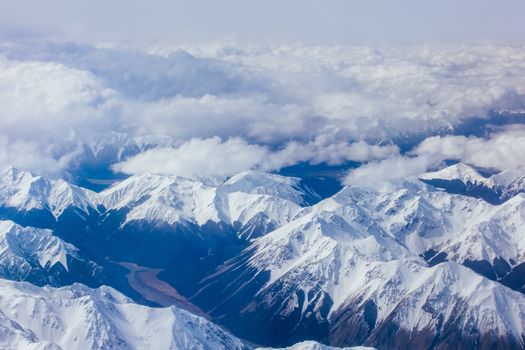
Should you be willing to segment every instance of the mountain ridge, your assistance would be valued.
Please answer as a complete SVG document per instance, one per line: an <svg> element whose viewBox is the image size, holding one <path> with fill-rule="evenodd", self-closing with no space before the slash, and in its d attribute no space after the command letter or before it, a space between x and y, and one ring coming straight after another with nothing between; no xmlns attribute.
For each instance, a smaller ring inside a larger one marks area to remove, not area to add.
<svg viewBox="0 0 525 350"><path fill-rule="evenodd" d="M76 187L61 180L52 180L12 169L5 172L0 185L1 201L0 217L31 226L35 222L53 231L59 239L71 244L102 266L106 278L114 286L134 297L137 293L126 283L120 262L134 263L144 271L150 269L189 301L236 334L255 343L276 346L288 346L309 339L340 346L369 345L381 348L434 347L456 344L473 349L477 343L489 347L496 343L509 347L525 348L523 329L518 324L525 323L524 294L525 279L520 271L525 261L525 247L522 242L525 213L525 194L520 189L520 173L504 173L485 177L468 165L457 165L449 169L374 188L347 186L332 196L322 199L302 184L300 179L252 171L243 172L226 179L195 179L147 174L129 177L98 193ZM511 197L497 204L467 193L454 193L426 181L439 177L447 181L463 181L476 184L484 180L509 185ZM409 340L403 342L391 332L406 334ZM35 211L52 219L48 222L34 215Z"/></svg>

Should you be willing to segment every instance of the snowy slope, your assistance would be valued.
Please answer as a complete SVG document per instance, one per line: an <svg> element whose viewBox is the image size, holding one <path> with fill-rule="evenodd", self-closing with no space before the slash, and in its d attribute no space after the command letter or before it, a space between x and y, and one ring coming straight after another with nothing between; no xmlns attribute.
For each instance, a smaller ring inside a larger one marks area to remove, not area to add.
<svg viewBox="0 0 525 350"><path fill-rule="evenodd" d="M142 349L206 350L243 349L247 348L241 341L203 318L174 307L166 308L151 308L136 304L111 288L105 287L93 290L79 284L57 289L36 287L30 284L0 280L0 348L27 349Z"/></svg>
<svg viewBox="0 0 525 350"><path fill-rule="evenodd" d="M80 284L59 288L37 287L27 283L9 281L0 279L0 348L5 349L109 349L224 350L247 350L251 348L226 331L203 318L173 306L168 308L152 308L136 304L112 288L106 287L91 289ZM295 344L286 350L335 350L340 349L310 341ZM353 347L340 350L368 350L373 348L361 347ZM256 350L272 350L272 348L259 348Z"/></svg>
<svg viewBox="0 0 525 350"><path fill-rule="evenodd" d="M213 179L190 179L181 177L153 175L148 174L130 177L99 193L72 185L60 179L53 180L9 167L0 175L0 207L11 209L18 213L29 213L33 211L51 214L55 221L68 209L73 208L86 217L94 213L102 214L111 211L126 211L126 216L122 225L134 222L142 221L151 223L204 225L209 222L226 224L236 228L241 236L248 238L270 231L288 221L310 200L319 200L318 196L306 187L301 186L300 179L251 171L238 174L227 180Z"/></svg>
<svg viewBox="0 0 525 350"><path fill-rule="evenodd" d="M306 208L303 212L319 212L326 211L343 215L350 208L360 208L362 217L371 222L414 254L419 255L432 251L434 255L441 253L446 254L447 259L462 263L469 261L486 261L492 265L495 260L502 260L511 268L525 261L525 246L523 238L525 234L525 194L519 193L500 205L493 205L482 199L444 192L414 179L410 179L396 187L388 186L377 186L373 189L353 187L347 187L331 198L327 199L312 207ZM351 217L345 217L348 222L356 221Z"/></svg>
<svg viewBox="0 0 525 350"><path fill-rule="evenodd" d="M446 180L458 180L464 183L470 183L473 185L479 184L483 184L487 185L492 183L491 179L481 175L476 169L468 165L462 163L458 163L447 167L435 172L429 172L419 176L420 179L431 180L435 179Z"/></svg>
<svg viewBox="0 0 525 350"><path fill-rule="evenodd" d="M341 207L334 211L325 211L329 203L321 203L315 210L297 219L275 231L257 240L254 246L256 250L249 263L260 270L269 270L271 277L267 284L267 288L279 280L291 278L297 274L308 276L315 276L315 278L305 278L299 283L293 283L306 289L313 288L308 284L323 285L324 290L332 297L334 310L342 304L353 287L341 282L347 280L366 288L370 287L370 280L359 280L358 276L366 274L378 266L383 269L392 262L400 262L401 266L417 266L416 271L427 268L427 264L421 259L417 253L407 249L407 245L389 234L357 208L347 205ZM405 280L412 281L413 277Z"/></svg>
<svg viewBox="0 0 525 350"><path fill-rule="evenodd" d="M525 176L522 171L516 170L506 170L487 177L482 175L476 168L462 163L457 163L457 164L446 167L438 171L425 173L418 178L425 180L447 180L449 181L458 180L466 184L469 183L472 185L484 185L489 188L495 189L524 190Z"/></svg>
<svg viewBox="0 0 525 350"><path fill-rule="evenodd" d="M284 335L301 331L307 335L326 328L328 333L316 333L317 340L328 337L331 344L341 345L364 344L402 348L408 344L393 344L392 327L412 335L409 346L427 346L435 336L438 342L458 344L465 341L467 349L481 343L489 347L495 340L513 347L523 347L525 317L524 296L459 264L469 265L469 261L486 261L493 265L499 258L513 267L524 261L525 211L523 194L518 194L501 205L493 205L482 199L447 193L414 178L396 186L392 184L370 188L347 187L332 197L301 210L292 221L255 240L239 258L229 261L206 280L194 298L205 305L208 299L217 295L217 305L207 310L219 318L229 308L241 313L247 322L254 322L263 314L275 327L279 327ZM430 266L421 256L431 250L446 254L445 260L455 261ZM225 319L229 327L236 327L235 320ZM275 342L289 341L279 337Z"/></svg>
<svg viewBox="0 0 525 350"><path fill-rule="evenodd" d="M255 243L256 249L249 262L249 268L254 268L262 273L270 271L270 279L255 295L257 305L251 308L256 313L280 305L275 314L292 316L298 310L302 315L301 320L311 317L321 320L325 318L331 321L329 337L332 344L345 345L364 342L377 347L385 346L389 340L387 336L389 327L394 326L407 333L416 332L410 345L431 342L435 336L440 343L450 336L448 327L452 327L459 341L467 339L470 345L485 341L483 337L498 337L512 345L524 346L522 340L525 335L525 296L487 279L467 268L452 262L445 263L430 267L416 255L407 251L402 244L379 232L367 234L337 216L323 212L314 219L303 217L261 238Z"/></svg>
<svg viewBox="0 0 525 350"><path fill-rule="evenodd" d="M75 257L77 252L75 247L62 241L58 238L52 235L52 231L32 228L24 228L10 221L0 221L0 237L3 249L2 256L14 256L16 253L19 257L37 261L41 268L49 268L59 263L66 270L68 270L67 258L70 256Z"/></svg>
<svg viewBox="0 0 525 350"><path fill-rule="evenodd" d="M0 276L4 278L29 281L39 284L62 284L63 280L69 281L68 275L78 273L76 269L70 271L70 263L74 263L75 267L82 266L94 276L100 273L101 268L94 263L83 258L77 248L53 235L52 231L48 230L29 227L24 228L10 221L0 221Z"/></svg>
<svg viewBox="0 0 525 350"><path fill-rule="evenodd" d="M470 220L449 235L447 241L435 247L434 250L446 252L450 259L462 262L469 260L484 260L492 263L498 259L505 261L510 267L525 261L525 228L523 224L525 220L525 194L521 193L499 206L488 206L474 207L473 211L474 215Z"/></svg>
<svg viewBox="0 0 525 350"><path fill-rule="evenodd" d="M309 200L315 200L320 199L317 195L306 187L301 186L300 179L292 177L287 177L253 171L246 171L233 176L217 188L217 203L221 203L223 213L229 220L230 224L238 226L240 231L240 235L250 239L265 232L257 232L257 226L262 224L267 232L271 228L276 228L289 221L298 213L302 206L307 205Z"/></svg>
<svg viewBox="0 0 525 350"><path fill-rule="evenodd" d="M155 175L145 174L147 175L134 176L122 181L99 194L100 203L108 210L131 209L126 216L126 223L141 220L153 222L160 221L170 224L187 221L194 221L202 225L209 220L219 221L218 213L213 203L214 188L205 185L199 181L180 177Z"/></svg>
<svg viewBox="0 0 525 350"><path fill-rule="evenodd" d="M466 348L490 347L497 344L511 348L524 348L525 316L524 295L509 289L496 282L491 281L458 264L450 262L441 264L428 268L415 265L411 266L403 262L393 262L377 266L367 271L367 277L359 288L352 280L347 286L349 292L344 304L331 316L334 321L330 336L331 344L344 344L348 342L348 337L363 341L363 337L353 335L351 329L368 330L367 344L382 346L386 344L396 344L392 347L401 348L405 345L427 348L434 344L465 344ZM397 337L393 338L388 330L395 327L399 329ZM410 340L403 339L402 333L410 335ZM367 308L369 313L375 314L373 318L367 317Z"/></svg>
<svg viewBox="0 0 525 350"><path fill-rule="evenodd" d="M201 226L208 222L223 223L239 228L242 233L250 224L268 226L268 231L290 220L301 208L305 203L305 198L314 194L301 191L299 179L250 171L238 174L224 182L198 180L171 176L149 175L133 176L115 185L99 194L99 202L108 210L130 209L126 215L125 224L135 221L160 222L172 225L176 223L189 223Z"/></svg>
<svg viewBox="0 0 525 350"><path fill-rule="evenodd" d="M453 193L457 193L483 199L493 204L501 204L519 193L525 192L525 175L522 171L516 170L506 170L488 177L482 176L477 169L466 164L458 163L435 172L431 172L421 175L419 178L423 181Z"/></svg>
<svg viewBox="0 0 525 350"><path fill-rule="evenodd" d="M276 348L259 348L255 350L273 350L271 349L280 350L371 350L374 348L360 346L354 347L337 348L329 346L312 341L305 341L286 348L274 349Z"/></svg>
<svg viewBox="0 0 525 350"><path fill-rule="evenodd" d="M397 348L429 346L429 342L490 346L496 341L511 347L524 347L525 301L523 295L480 275L499 281L514 272L525 262L525 199L523 175L515 171L485 177L472 167L458 164L437 172L406 180L402 183L378 185L373 188L346 187L333 196L312 205L318 199L298 179L251 171L238 174L228 179L197 179L152 175L132 176L97 194L65 183L10 169L3 173L0 183L0 200L3 207L17 208L22 211L47 210L56 218L72 207L83 213L100 215L102 221L115 213L116 225L102 226L93 238L120 243L104 254L122 254L122 260L139 262L155 256L149 249L167 257L152 262L162 268L180 255L180 259L206 257L216 248L233 243L227 240L206 241L201 233L216 233L222 225L251 242L249 247L219 268L203 272L207 278L188 289L188 299L239 334L263 344L289 344L298 339L316 339L343 346L358 344ZM53 237L49 232L46 240L33 238L28 242L19 238L31 236L18 234L16 242L42 256L33 256L26 250L19 266L32 262L32 267L58 266L69 267L61 254L50 249L59 246L46 242ZM496 205L473 192L445 190L428 182L436 179L464 184L462 189L484 188L506 199ZM4 261L19 261L20 255L8 239L4 238ZM170 240L179 225L185 228L180 241ZM392 327L406 333L404 337L392 337ZM166 225L156 232L144 225ZM106 240L108 226L116 240ZM198 230L210 223L215 224L210 231ZM15 226L10 222L3 231L10 232ZM73 248L67 258L75 259ZM184 241L195 234L197 240ZM221 263L222 256L212 254Z"/></svg>
<svg viewBox="0 0 525 350"><path fill-rule="evenodd" d="M78 209L87 214L91 208L95 211L96 193L70 184L61 179L55 180L51 180L42 176L34 175L26 171L21 171L14 168L9 168L0 173L0 207L8 208L12 208L20 212L29 212L33 210L42 210L51 213L56 219L68 208L73 207Z"/></svg>

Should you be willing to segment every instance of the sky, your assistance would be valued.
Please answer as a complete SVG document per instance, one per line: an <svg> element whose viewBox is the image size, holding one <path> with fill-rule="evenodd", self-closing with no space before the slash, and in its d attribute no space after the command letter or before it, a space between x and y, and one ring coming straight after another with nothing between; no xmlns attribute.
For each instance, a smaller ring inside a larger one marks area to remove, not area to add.
<svg viewBox="0 0 525 350"><path fill-rule="evenodd" d="M401 1L250 1L164 1L134 2L121 0L80 2L58 0L38 1L21 0L1 3L0 22L0 168L12 166L44 175L74 177L89 166L100 167L115 175L152 173L190 177L213 176L227 177L244 170L278 171L287 167L306 164L342 168L351 163L341 181L346 184L363 184L401 179L441 167L451 159L494 171L525 169L525 42L525 27L521 23L525 0Z"/></svg>
<svg viewBox="0 0 525 350"><path fill-rule="evenodd" d="M525 12L525 1L521 0L349 0L268 0L264 1L248 0L194 0L190 1L172 0L137 1L133 0L89 1L47 0L2 0L0 15L0 39L42 38L65 41L100 42L197 43L220 41L262 42L271 44L295 42L313 44L362 44L398 42L405 43L441 41L478 42L482 41L503 42L522 42L525 35L523 16Z"/></svg>

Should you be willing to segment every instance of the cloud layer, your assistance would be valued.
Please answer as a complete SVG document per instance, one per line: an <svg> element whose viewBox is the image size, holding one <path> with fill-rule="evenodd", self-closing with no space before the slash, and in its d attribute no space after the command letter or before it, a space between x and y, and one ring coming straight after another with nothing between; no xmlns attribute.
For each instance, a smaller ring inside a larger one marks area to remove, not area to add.
<svg viewBox="0 0 525 350"><path fill-rule="evenodd" d="M146 151L130 159L112 166L114 170L125 173L132 174L152 173L168 175L175 175L187 177L228 176L258 166L269 152L264 147L247 144L244 140L237 138L231 138L222 143L219 137L208 139L193 139L176 148L159 148Z"/></svg>
<svg viewBox="0 0 525 350"><path fill-rule="evenodd" d="M183 47L128 47L38 43L7 43L0 45L0 102L2 106L0 138L3 146L0 165L15 165L39 172L74 171L79 159L88 159L85 148L100 149L97 139L109 143L114 154L104 158L106 163L119 163L113 168L129 173L149 171L187 175L200 173L226 175L234 170L251 169L272 170L302 162L336 164L352 161L367 163L397 157L426 137L434 137L421 144L415 154L437 160L436 152L445 153L446 143L453 143L470 151L455 156L487 167L473 151L477 146L472 139L446 135L468 132L467 126L475 121L478 129L489 132L491 123L506 125L513 110L512 123L525 109L525 48L518 46L471 46L459 45L366 47L350 46L268 46L214 45ZM184 153L213 156L217 150L224 152L223 165L210 165ZM498 158L501 164L495 168L516 167L515 160L492 153L490 158ZM492 142L498 150L513 146L501 140ZM103 137L110 132L126 135L126 142L123 138ZM513 133L514 128L500 134Z"/></svg>
<svg viewBox="0 0 525 350"><path fill-rule="evenodd" d="M369 186L384 182L401 181L408 177L420 175L428 170L437 168L446 160L460 161L477 167L495 171L511 170L520 170L525 172L525 128L521 125L513 125L503 130L497 131L484 138L478 137L452 136L432 136L427 138L406 156L395 156L387 159L371 162L349 172L343 181L349 185Z"/></svg>
<svg viewBox="0 0 525 350"><path fill-rule="evenodd" d="M228 139L223 142L218 136L207 139L192 139L177 147L161 147L148 150L112 166L114 171L130 174L138 174L151 173L167 175L175 175L187 177L228 176L247 170L273 171L302 162L308 162L314 164L324 163L333 164L341 164L347 161L355 161L360 162L380 159L384 159L395 154L399 154L399 149L395 146L385 146L369 145L364 142L358 142L350 144L330 144L326 147L320 142L314 142L307 144L302 144L294 142L288 144L281 150L271 150L267 147L249 143L238 137Z"/></svg>

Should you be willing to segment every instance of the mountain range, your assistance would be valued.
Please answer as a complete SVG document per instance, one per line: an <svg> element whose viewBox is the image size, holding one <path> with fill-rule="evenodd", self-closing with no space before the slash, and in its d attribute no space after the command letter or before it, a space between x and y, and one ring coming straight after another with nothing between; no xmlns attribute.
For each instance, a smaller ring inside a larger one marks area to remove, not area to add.
<svg viewBox="0 0 525 350"><path fill-rule="evenodd" d="M291 347L295 349L330 349L326 346L368 346L380 349L525 348L525 176L519 170L490 174L460 162L440 170L397 182L386 182L370 187L347 186L325 199L300 178L250 171L227 178L188 178L147 174L128 177L97 193L61 179L52 179L11 168L0 173L0 272L2 287L0 345L8 347L47 348L105 348L240 349L258 346ZM45 324L37 322L48 314Z"/></svg>

